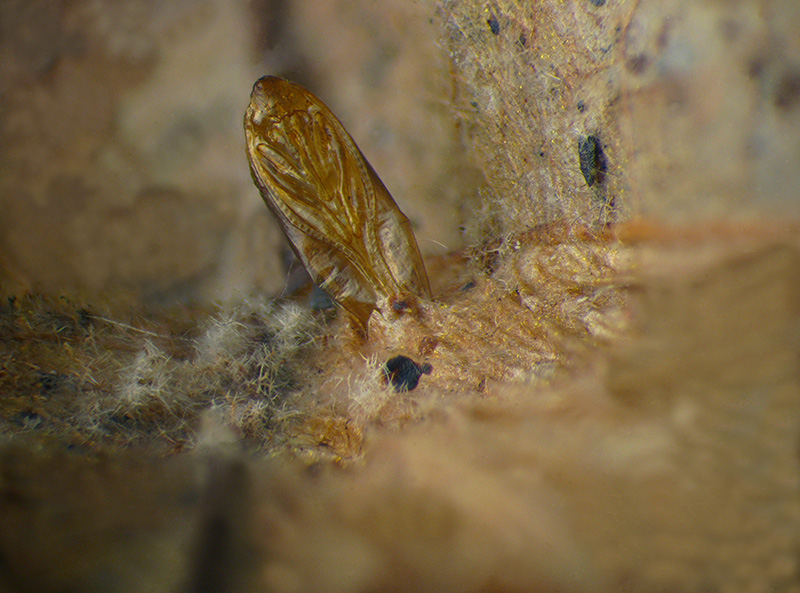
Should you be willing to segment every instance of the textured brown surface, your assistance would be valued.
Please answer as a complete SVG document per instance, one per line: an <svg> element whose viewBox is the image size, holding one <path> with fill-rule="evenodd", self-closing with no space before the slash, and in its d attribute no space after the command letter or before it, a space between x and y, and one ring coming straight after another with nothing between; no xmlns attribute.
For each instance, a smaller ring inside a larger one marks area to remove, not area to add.
<svg viewBox="0 0 800 593"><path fill-rule="evenodd" d="M108 591L798 591L800 346L800 247L798 243L798 11L794 0L725 3L681 0L513 2L263 2L253 4L98 2L88 4L7 2L0 5L2 95L0 233L0 589ZM263 207L247 177L240 122L252 81L267 71L288 75L316 91L342 120L413 222L423 253L433 239L454 248L464 224L468 249L427 260L435 300L421 302L418 316L372 315L367 340L323 304L238 300L218 310L156 307L183 300L220 300L255 289L278 292L287 281ZM412 392L396 393L380 368L398 354L433 367ZM118 289L134 293L137 314L104 307L92 297ZM90 298L21 295L23 286Z"/></svg>
<svg viewBox="0 0 800 593"><path fill-rule="evenodd" d="M797 203L800 115L796 78L800 53L795 34L800 14L791 0L731 3L634 0L603 3L574 0L523 5L501 1L481 6L456 1L439 3L438 13L456 71L460 116L468 131L472 149L489 183L484 205L484 232L518 232L534 225L555 220L593 222L644 216L673 221L741 218L758 214L798 216ZM608 163L606 182L600 187L589 188L579 169L578 142L591 134L600 139Z"/></svg>
<svg viewBox="0 0 800 593"><path fill-rule="evenodd" d="M715 239L646 241L625 248L634 267L622 275L628 306L624 334L617 333L575 350L559 348L555 374L535 364L543 349L513 314L514 307L481 283L452 305L457 320L479 300L506 320L480 342L480 316L451 336L432 314L427 328L387 323L370 344L396 352L426 333L439 331L440 345L428 357L435 369L412 394L382 394L342 388L347 366L338 347L325 374L306 386L312 396L287 442L307 460L244 461L223 409L205 415L196 442L197 453L165 463L147 455L137 461L121 454L85 456L7 448L2 460L3 574L8 587L59 585L102 591L162 590L211 575L231 590L457 590L793 591L798 584L796 552L800 505L796 444L799 379L796 338L800 265L796 243L761 237ZM594 308L571 317L591 333L601 319L620 330L613 311ZM547 335L575 344L575 330L564 333L563 317L543 316ZM331 455L360 460L338 470L323 461ZM522 270L533 262L529 251L518 255ZM47 574L36 573L42 561L52 557ZM35 438L29 430L18 435L19 444ZM315 407L334 397L337 407ZM514 370L531 368L523 381ZM151 555L165 545L171 553ZM533 297L521 284L523 300ZM483 372L482 389L473 386ZM41 430L53 420L43 416Z"/></svg>

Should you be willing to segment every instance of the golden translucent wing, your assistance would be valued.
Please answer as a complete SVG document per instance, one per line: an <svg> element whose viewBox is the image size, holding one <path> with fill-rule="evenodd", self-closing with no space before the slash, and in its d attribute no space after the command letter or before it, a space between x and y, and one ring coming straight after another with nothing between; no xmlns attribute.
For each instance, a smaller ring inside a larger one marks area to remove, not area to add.
<svg viewBox="0 0 800 593"><path fill-rule="evenodd" d="M305 88L282 79L268 76L255 83L244 121L249 162L254 181L267 205L276 217L295 251L315 281L365 328L368 317L379 301L402 295L430 296L428 278L409 222L338 119L322 102Z"/></svg>

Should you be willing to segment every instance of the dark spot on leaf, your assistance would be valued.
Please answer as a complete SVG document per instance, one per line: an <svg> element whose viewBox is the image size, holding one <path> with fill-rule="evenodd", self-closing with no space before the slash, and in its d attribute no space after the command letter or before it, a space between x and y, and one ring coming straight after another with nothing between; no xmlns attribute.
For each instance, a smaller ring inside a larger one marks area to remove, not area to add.
<svg viewBox="0 0 800 593"><path fill-rule="evenodd" d="M800 71L790 71L784 73L778 84L774 100L777 107L784 110L789 110L795 107L800 101Z"/></svg>
<svg viewBox="0 0 800 593"><path fill-rule="evenodd" d="M84 329L88 329L91 325L93 320L93 316L91 312L85 308L81 308L77 310L78 318L78 322L80 326Z"/></svg>
<svg viewBox="0 0 800 593"><path fill-rule="evenodd" d="M397 313L401 313L405 311L410 307L409 303L405 300L399 299L391 299L391 307L393 311Z"/></svg>
<svg viewBox="0 0 800 593"><path fill-rule="evenodd" d="M606 2L606 0L589 0L590 3L596 7L598 7L603 6Z"/></svg>
<svg viewBox="0 0 800 593"><path fill-rule="evenodd" d="M764 73L766 68L766 60L760 56L756 56L750 60L747 66L747 73L750 78L757 79L761 77Z"/></svg>
<svg viewBox="0 0 800 593"><path fill-rule="evenodd" d="M671 23L669 19L666 19L663 24L656 40L656 47L660 50L664 50L668 45L671 33Z"/></svg>
<svg viewBox="0 0 800 593"><path fill-rule="evenodd" d="M500 26L499 22L493 13L488 20L487 18L487 22L489 26L490 30L494 35L498 35L500 31Z"/></svg>
<svg viewBox="0 0 800 593"><path fill-rule="evenodd" d="M584 112L585 108L585 104L583 100L579 100L577 103L577 108L580 113Z"/></svg>
<svg viewBox="0 0 800 593"><path fill-rule="evenodd" d="M392 358L387 361L383 367L383 371L387 381L391 383L395 391L410 391L416 388L420 379L423 374L430 374L432 371L432 366L428 363L419 364L407 357L400 355Z"/></svg>
<svg viewBox="0 0 800 593"><path fill-rule="evenodd" d="M741 25L736 21L732 19L725 19L720 24L720 28L724 39L729 42L734 43L741 34Z"/></svg>
<svg viewBox="0 0 800 593"><path fill-rule="evenodd" d="M37 372L40 390L40 395L45 396L58 392L61 387L63 387L66 382L66 377L63 375L56 372L43 372Z"/></svg>
<svg viewBox="0 0 800 593"><path fill-rule="evenodd" d="M578 145L580 169L588 186L591 187L596 184L601 184L604 182L607 169L607 165L601 142L595 135L590 135L580 140Z"/></svg>
<svg viewBox="0 0 800 593"><path fill-rule="evenodd" d="M638 55L634 56L627 61L626 66L629 70L635 74L643 74L646 70L649 64L649 58L643 54Z"/></svg>
<svg viewBox="0 0 800 593"><path fill-rule="evenodd" d="M35 412L31 410L25 410L20 412L14 417L11 419L13 423L24 428L35 428L41 424L43 419Z"/></svg>

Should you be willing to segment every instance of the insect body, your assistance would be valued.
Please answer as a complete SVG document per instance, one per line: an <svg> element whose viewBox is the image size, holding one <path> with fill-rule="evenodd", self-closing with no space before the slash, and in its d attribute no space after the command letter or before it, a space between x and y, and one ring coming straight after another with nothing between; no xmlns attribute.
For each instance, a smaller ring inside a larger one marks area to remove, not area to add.
<svg viewBox="0 0 800 593"><path fill-rule="evenodd" d="M590 187L597 183L598 185L604 183L607 170L607 164L601 141L595 135L590 135L585 138L581 138L578 144L580 169L587 184Z"/></svg>
<svg viewBox="0 0 800 593"><path fill-rule="evenodd" d="M316 282L365 329L370 314L377 306L408 297L430 297L430 289L423 262L409 222L346 130L326 105L304 87L269 75L255 82L244 122L251 174L264 200L277 219L294 250Z"/></svg>

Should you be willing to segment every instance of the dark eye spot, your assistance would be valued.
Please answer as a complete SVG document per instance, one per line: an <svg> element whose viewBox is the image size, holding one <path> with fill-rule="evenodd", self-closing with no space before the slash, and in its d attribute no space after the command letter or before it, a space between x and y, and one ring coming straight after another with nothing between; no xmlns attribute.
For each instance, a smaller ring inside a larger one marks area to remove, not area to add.
<svg viewBox="0 0 800 593"><path fill-rule="evenodd" d="M432 371L432 366L428 363L419 364L405 356L399 355L388 360L383 367L383 371L387 381L391 383L395 391L410 391L416 388L420 379L423 374L430 374Z"/></svg>

